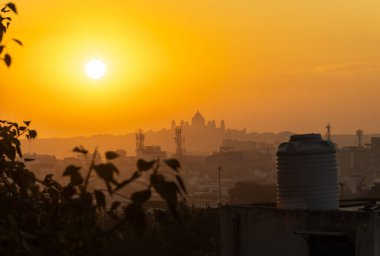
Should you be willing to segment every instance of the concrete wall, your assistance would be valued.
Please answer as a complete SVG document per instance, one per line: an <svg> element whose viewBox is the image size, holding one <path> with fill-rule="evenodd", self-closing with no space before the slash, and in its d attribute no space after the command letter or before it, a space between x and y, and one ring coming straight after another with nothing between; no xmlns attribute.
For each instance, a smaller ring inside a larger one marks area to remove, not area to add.
<svg viewBox="0 0 380 256"><path fill-rule="evenodd" d="M283 210L272 207L252 206L227 206L222 209L221 220L221 246L222 256L243 256L247 255L280 256L305 256L310 255L310 238L321 237L325 240L329 240L334 241L340 234L352 247L353 254L344 253L341 255L370 256L380 255L380 221L377 213L370 213L354 211L318 211L296 210ZM317 235L310 235L310 232Z"/></svg>

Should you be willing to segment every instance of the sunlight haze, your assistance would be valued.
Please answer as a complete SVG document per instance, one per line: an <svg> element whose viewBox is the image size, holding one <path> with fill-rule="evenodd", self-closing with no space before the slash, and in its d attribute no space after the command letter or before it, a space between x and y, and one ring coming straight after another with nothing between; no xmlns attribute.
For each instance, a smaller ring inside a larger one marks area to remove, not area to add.
<svg viewBox="0 0 380 256"><path fill-rule="evenodd" d="M358 127L369 133L380 132L380 85L380 1L334 0L309 1L255 0L198 0L194 1L160 0L125 1L107 0L58 1L37 0L33 1L15 1L19 11L7 37L23 40L24 47L9 44L9 51L14 61L9 69L1 64L0 115L7 120L31 120L40 137L62 137L97 134L122 134L140 129L158 129L170 126L171 120L189 120L198 109L209 119L226 120L227 127L259 131L323 132L327 122L333 123L333 133L354 133ZM105 76L97 80L89 79L84 71L86 64L93 59L103 60L107 70Z"/></svg>

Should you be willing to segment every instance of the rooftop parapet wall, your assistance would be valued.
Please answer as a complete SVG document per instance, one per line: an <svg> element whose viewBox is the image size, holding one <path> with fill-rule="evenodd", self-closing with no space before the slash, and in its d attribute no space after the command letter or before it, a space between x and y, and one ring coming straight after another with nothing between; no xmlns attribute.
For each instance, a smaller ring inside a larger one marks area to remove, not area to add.
<svg viewBox="0 0 380 256"><path fill-rule="evenodd" d="M366 212L335 210L331 211L313 210L296 210L280 209L272 207L241 205L243 206L228 206L223 208L221 214L221 225L222 235L221 240L223 256L236 255L242 256L246 255L287 256L301 256L310 255L310 238L322 238L323 241L335 241L347 243L347 251L351 245L355 256L369 256L380 255L380 252L378 247L380 223L378 214Z"/></svg>

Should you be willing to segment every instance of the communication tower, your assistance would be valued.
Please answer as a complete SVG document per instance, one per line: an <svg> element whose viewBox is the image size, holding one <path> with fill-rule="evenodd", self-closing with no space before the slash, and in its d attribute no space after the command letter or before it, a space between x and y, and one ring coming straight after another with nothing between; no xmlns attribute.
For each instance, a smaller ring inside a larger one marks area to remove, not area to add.
<svg viewBox="0 0 380 256"><path fill-rule="evenodd" d="M175 131L175 136L176 150L176 156L179 160L180 159L183 157L184 151L183 145L185 141L185 139L186 138L182 137L182 126L176 126Z"/></svg>
<svg viewBox="0 0 380 256"><path fill-rule="evenodd" d="M144 146L145 135L141 129L137 131L135 135L136 137L136 152L137 154L141 152L143 150Z"/></svg>
<svg viewBox="0 0 380 256"><path fill-rule="evenodd" d="M360 129L359 128L356 132L357 139L358 143L358 147L362 147L362 142L364 134L364 131Z"/></svg>

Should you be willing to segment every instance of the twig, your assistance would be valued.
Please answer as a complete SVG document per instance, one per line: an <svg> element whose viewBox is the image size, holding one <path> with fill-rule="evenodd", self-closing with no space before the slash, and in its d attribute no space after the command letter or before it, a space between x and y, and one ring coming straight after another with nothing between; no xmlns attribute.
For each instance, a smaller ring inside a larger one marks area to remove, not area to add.
<svg viewBox="0 0 380 256"><path fill-rule="evenodd" d="M90 177L91 174L93 169L94 169L94 165L96 154L97 156L97 148L95 148L95 150L93 154L90 167L85 180L84 187L84 191L86 191L89 181Z"/></svg>

